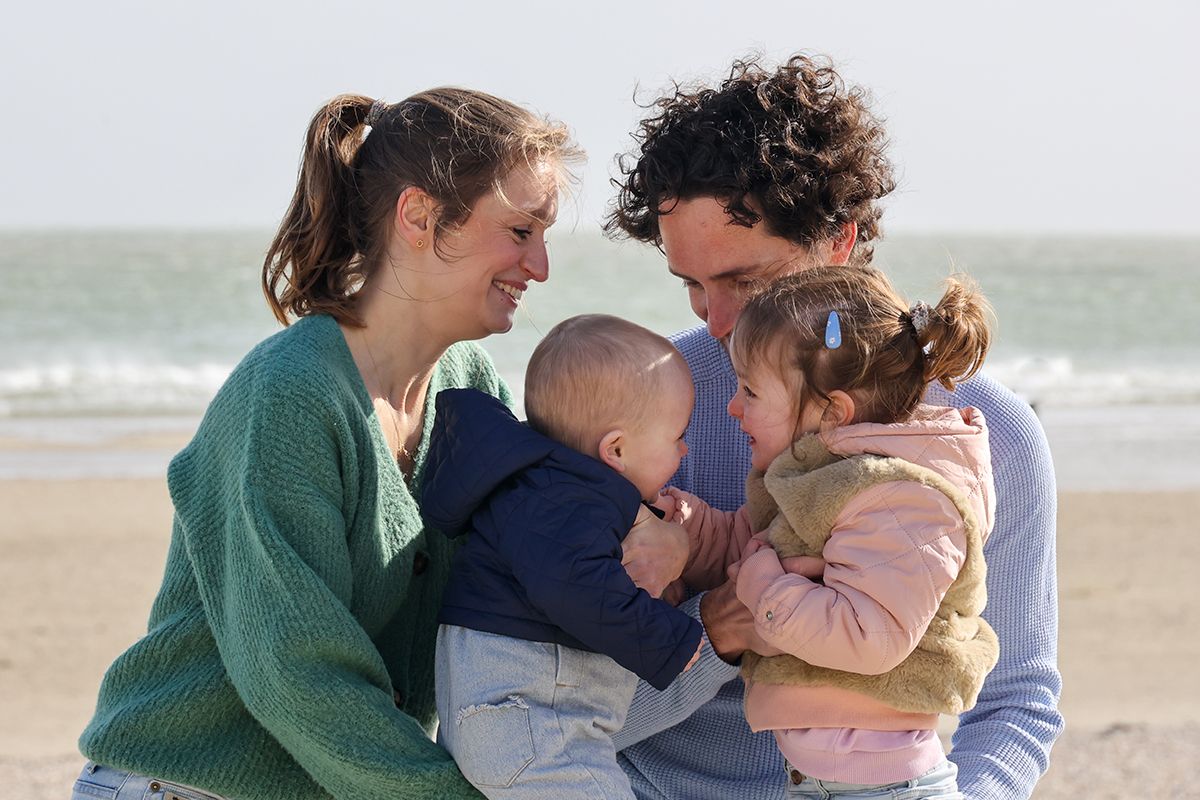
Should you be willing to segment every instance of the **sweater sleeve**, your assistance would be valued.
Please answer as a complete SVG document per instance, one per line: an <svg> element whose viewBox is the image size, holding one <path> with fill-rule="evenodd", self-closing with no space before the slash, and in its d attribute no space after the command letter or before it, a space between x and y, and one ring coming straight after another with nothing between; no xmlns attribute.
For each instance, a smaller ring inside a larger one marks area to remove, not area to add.
<svg viewBox="0 0 1200 800"><path fill-rule="evenodd" d="M430 740L420 723L396 709L384 660L349 609L354 590L347 538L346 493L357 490L357 460L339 441L333 410L322 410L311 387L258 387L243 426L193 456L203 463L177 462L172 468L171 487L207 619L230 681L250 714L327 792L336 797L375 798L478 797L445 751Z"/></svg>
<svg viewBox="0 0 1200 800"><path fill-rule="evenodd" d="M667 603L654 598L633 583L621 563L622 520L586 504L560 504L543 495L529 498L504 528L517 532L501 539L514 575L532 603L556 626L596 651L610 657L658 689L664 689L696 653L701 639L701 624Z"/></svg>
<svg viewBox="0 0 1200 800"><path fill-rule="evenodd" d="M741 558L741 554L753 534L745 505L734 512L721 511L709 505L694 495L679 491L676 500L688 508L683 524L689 535L689 558L681 577L685 584L695 590L705 590L715 588L725 582L727 567Z"/></svg>
<svg viewBox="0 0 1200 800"><path fill-rule="evenodd" d="M753 614L757 630L768 643L811 664L861 674L880 674L893 668L913 651L963 564L966 542L962 520L949 499L940 491L907 481L876 485L859 494L841 511L822 553L826 563L823 586L800 575L785 573L774 550L764 548L747 559L738 576L737 595Z"/></svg>
<svg viewBox="0 0 1200 800"><path fill-rule="evenodd" d="M1031 797L1037 782L1048 766L1051 746L1064 727L1057 705L1062 683L1056 660L1058 619L1055 540L1056 490L1050 451L1042 427L1031 409L997 384L983 377L959 388L964 396L954 404L968 402L983 409L987 415L997 496L996 524L983 549L988 566L988 603L983 614L1000 638L999 662L985 681L975 707L961 715L949 758L958 765L960 790L971 800L1014 800Z"/></svg>

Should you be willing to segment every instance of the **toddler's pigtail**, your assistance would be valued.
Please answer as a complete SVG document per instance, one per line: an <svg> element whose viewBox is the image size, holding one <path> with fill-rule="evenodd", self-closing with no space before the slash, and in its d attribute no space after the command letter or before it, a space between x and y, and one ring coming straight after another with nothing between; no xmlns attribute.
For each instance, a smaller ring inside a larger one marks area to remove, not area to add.
<svg viewBox="0 0 1200 800"><path fill-rule="evenodd" d="M358 234L352 218L355 187L354 171L351 165L362 142L373 100L364 96L347 94L333 98L310 121L295 194L265 258L261 283L271 309L280 322L288 325L288 315L302 316L327 310L341 318L345 312L337 313L359 276L360 267L356 262Z"/></svg>
<svg viewBox="0 0 1200 800"><path fill-rule="evenodd" d="M924 377L926 383L937 382L948 390L953 390L956 383L972 376L980 369L991 344L990 320L993 316L992 308L974 283L963 277L950 277L946 283L946 290L936 307L929 309L927 320L920 320L920 314L911 314L912 323L918 328L918 342L926 351Z"/></svg>

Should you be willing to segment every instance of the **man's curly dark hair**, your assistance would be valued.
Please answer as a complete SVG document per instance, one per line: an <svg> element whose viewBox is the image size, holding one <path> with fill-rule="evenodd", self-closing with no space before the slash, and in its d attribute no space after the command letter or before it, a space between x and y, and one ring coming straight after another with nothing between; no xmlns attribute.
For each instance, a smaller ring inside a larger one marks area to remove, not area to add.
<svg viewBox="0 0 1200 800"><path fill-rule="evenodd" d="M722 202L734 223L749 227L763 220L768 232L805 246L838 236L842 223L857 222L858 240L851 261L866 265L872 257L871 241L878 237L881 211L877 201L895 188L891 165L884 153L887 141L883 125L869 110L869 97L860 87L847 87L828 60L797 54L770 73L755 58L735 61L728 78L717 89L674 86L674 93L651 104L659 113L642 121L634 136L640 147L619 160L623 181L612 181L620 190L604 227L610 235L624 235L660 246L659 216L670 211L672 201L714 196Z"/></svg>

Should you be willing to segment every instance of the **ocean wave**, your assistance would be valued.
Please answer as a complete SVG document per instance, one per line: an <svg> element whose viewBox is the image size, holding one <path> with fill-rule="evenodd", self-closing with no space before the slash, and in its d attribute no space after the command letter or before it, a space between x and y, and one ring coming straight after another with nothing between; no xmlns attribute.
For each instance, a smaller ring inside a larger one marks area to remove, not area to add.
<svg viewBox="0 0 1200 800"><path fill-rule="evenodd" d="M1134 366L1118 364L1106 368L1080 367L1067 357L1017 357L988 363L985 371L1033 404L1076 407L1113 406L1144 404L1167 405L1182 405L1200 402L1200 370L1191 365L1139 364Z"/></svg>
<svg viewBox="0 0 1200 800"><path fill-rule="evenodd" d="M38 365L24 365L0 369L0 416L14 417L193 413L204 408L230 373L233 365L212 363L187 365L116 360L73 363L62 361Z"/></svg>
<svg viewBox="0 0 1200 800"><path fill-rule="evenodd" d="M21 365L0 369L0 418L195 414L202 412L229 374L233 364L207 362L190 365L101 359L83 363L60 361L38 365ZM1200 404L1200 369L1162 365L1116 366L1107 369L1081 368L1069 358L1016 357L988 363L986 371L1037 407L1075 407ZM504 379L513 387L523 386L523 374L505 369Z"/></svg>

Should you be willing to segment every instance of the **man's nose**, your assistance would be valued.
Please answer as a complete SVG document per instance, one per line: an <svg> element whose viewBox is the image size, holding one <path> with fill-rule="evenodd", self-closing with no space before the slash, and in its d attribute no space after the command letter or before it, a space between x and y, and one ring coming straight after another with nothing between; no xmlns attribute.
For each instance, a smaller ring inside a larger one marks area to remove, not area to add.
<svg viewBox="0 0 1200 800"><path fill-rule="evenodd" d="M730 335L740 312L740 306L731 298L722 296L714 293L707 297L706 312L706 319L707 329L711 337L718 339L725 339Z"/></svg>

